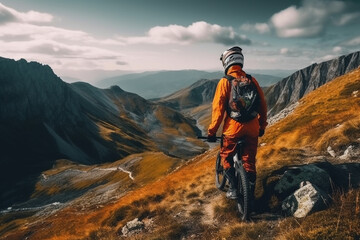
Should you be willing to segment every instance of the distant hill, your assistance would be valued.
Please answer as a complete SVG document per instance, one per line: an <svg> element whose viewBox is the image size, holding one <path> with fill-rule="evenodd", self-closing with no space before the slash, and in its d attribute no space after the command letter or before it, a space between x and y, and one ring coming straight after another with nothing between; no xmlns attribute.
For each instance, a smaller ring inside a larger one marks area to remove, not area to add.
<svg viewBox="0 0 360 240"><path fill-rule="evenodd" d="M149 72L128 74L110 78L99 81L95 84L98 87L103 88L107 88L113 85L117 85L126 91L135 93L147 99L164 97L174 92L189 86L199 80L208 79L219 79L225 74L219 71L215 72L210 72L195 70L180 70L178 71L171 71ZM269 86L279 81L282 78L263 74L253 74L253 76L257 78L262 86Z"/></svg>
<svg viewBox="0 0 360 240"><path fill-rule="evenodd" d="M187 158L205 150L205 146L203 142L196 140L189 142L191 138L195 138L199 132L194 121L171 109L148 101L135 94L128 93L116 86L109 89L99 89L87 83L81 83L67 84L54 74L51 67L34 62L29 63L24 59L17 61L0 57L0 137L1 181L10 183L1 185L0 208L5 205L14 198L20 198L28 192L30 187L40 172L51 167L56 159L64 158L83 164L90 164L113 161L134 153L160 150L171 156ZM195 146L189 149L189 145Z"/></svg>
<svg viewBox="0 0 360 240"><path fill-rule="evenodd" d="M339 57L319 64L315 63L310 66L300 70L285 78L276 84L270 87L265 93L268 106L268 113L270 117L274 115L286 107L296 102L305 95L317 88L339 76L340 76L356 68L360 65L360 52L356 52Z"/></svg>

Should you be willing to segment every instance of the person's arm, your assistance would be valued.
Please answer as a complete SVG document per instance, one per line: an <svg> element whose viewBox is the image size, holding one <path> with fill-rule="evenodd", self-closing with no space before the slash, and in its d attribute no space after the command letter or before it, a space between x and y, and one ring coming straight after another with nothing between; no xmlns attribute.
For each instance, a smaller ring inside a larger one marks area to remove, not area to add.
<svg viewBox="0 0 360 240"><path fill-rule="evenodd" d="M259 120L260 130L265 130L266 126L268 125L267 120L267 106L264 94L259 84L255 78L253 77L252 79L258 91L260 100L260 105L258 110L260 115Z"/></svg>
<svg viewBox="0 0 360 240"><path fill-rule="evenodd" d="M230 86L228 81L226 78L222 78L219 82L217 86L212 104L212 120L210 126L209 124L208 132L208 136L215 136L218 129L224 117L228 100L228 92L229 86Z"/></svg>

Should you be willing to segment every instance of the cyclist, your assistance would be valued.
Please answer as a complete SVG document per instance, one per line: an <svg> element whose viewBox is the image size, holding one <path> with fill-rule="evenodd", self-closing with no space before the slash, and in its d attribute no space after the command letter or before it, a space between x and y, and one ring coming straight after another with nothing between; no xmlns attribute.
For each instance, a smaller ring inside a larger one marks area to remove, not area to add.
<svg viewBox="0 0 360 240"><path fill-rule="evenodd" d="M235 171L232 159L236 152L236 143L242 137L245 141L245 145L242 154L244 165L250 184L250 195L253 201L256 177L255 157L257 152L258 138L264 135L267 124L267 107L264 94L256 79L246 74L243 70L244 58L241 47L235 46L225 51L220 58L224 67L226 76L221 79L217 86L212 104L212 120L209 126L207 140L210 142L216 142L216 133L224 118L224 123L222 133L223 139L220 151L221 160L225 171L225 175L229 183L229 188L226 196L231 199L237 199ZM232 118L230 96L232 89L232 84L231 79L252 82L257 92L258 101L252 101L257 105L253 108L256 112L252 112L250 116L246 116L245 120L240 120L236 118Z"/></svg>

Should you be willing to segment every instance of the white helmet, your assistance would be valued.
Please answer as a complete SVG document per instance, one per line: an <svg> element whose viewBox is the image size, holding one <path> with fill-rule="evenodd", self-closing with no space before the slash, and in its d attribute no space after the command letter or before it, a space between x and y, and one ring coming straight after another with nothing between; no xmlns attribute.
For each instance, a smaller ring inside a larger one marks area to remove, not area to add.
<svg viewBox="0 0 360 240"><path fill-rule="evenodd" d="M240 47L236 46L233 47L227 50L221 55L220 59L222 62L223 66L225 70L225 74L226 74L229 67L233 65L239 65L242 67L243 67L244 57L242 53L242 49Z"/></svg>

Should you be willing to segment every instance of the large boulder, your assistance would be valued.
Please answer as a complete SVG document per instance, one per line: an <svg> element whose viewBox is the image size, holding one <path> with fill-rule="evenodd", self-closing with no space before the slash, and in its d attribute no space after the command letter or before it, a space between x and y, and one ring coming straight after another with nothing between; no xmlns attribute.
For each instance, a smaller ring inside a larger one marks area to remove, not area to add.
<svg viewBox="0 0 360 240"><path fill-rule="evenodd" d="M276 184L274 188L274 192L280 199L284 199L298 189L301 182L308 181L317 186L327 193L331 193L331 179L329 174L323 169L319 167L314 164L304 165L305 166L294 167L287 169Z"/></svg>
<svg viewBox="0 0 360 240"><path fill-rule="evenodd" d="M291 215L297 218L301 218L305 217L309 214L320 210L325 209L330 201L330 196L315 185L309 182L302 182L301 187L283 201L282 208L283 212L287 215Z"/></svg>

